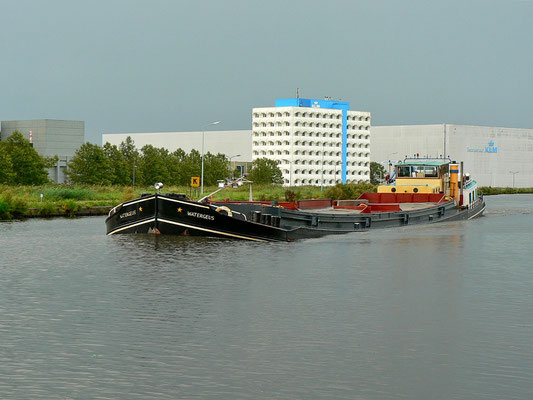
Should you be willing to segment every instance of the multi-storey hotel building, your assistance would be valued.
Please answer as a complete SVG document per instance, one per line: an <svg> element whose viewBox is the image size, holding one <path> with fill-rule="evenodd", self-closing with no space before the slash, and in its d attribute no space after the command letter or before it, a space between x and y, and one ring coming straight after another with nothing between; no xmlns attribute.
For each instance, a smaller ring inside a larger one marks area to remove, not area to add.
<svg viewBox="0 0 533 400"><path fill-rule="evenodd" d="M267 158L278 161L286 185L291 186L312 185L329 186L338 183L370 181L370 112L349 111L349 103L331 100L299 99L301 98L276 100L275 107L254 108L252 112L252 159Z"/></svg>

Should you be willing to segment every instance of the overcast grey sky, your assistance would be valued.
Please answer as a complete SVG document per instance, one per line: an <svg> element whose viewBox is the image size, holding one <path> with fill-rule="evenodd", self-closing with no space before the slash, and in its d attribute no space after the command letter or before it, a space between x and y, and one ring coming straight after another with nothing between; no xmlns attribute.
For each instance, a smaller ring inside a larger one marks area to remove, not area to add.
<svg viewBox="0 0 533 400"><path fill-rule="evenodd" d="M165 0L90 0L0 0L0 119L73 119L86 121L86 140L100 144L102 133L198 130L211 121L222 120L219 130L251 129L251 108L274 105L275 98L294 97L298 86L302 97L321 98L328 96L350 102L351 109L371 111L373 125L449 123L533 128L533 1L523 0L401 1L359 0L326 1L252 0L195 1Z"/></svg>

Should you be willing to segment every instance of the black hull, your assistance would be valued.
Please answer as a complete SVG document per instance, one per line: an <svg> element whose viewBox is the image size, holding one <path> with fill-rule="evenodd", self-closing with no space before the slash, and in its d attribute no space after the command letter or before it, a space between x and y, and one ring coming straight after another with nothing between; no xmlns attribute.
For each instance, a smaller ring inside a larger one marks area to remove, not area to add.
<svg viewBox="0 0 533 400"><path fill-rule="evenodd" d="M365 214L361 213L290 210L274 206L255 203L219 204L198 203L178 196L157 194L147 196L121 204L113 209L106 221L107 235L122 233L148 233L216 237L262 241L290 241L305 238L320 237L331 234L341 234L371 229L471 219L482 214L485 206L482 198L469 209L459 209L451 202L415 210L396 212L380 212ZM268 216L259 222L258 215ZM231 209L228 215L228 205Z"/></svg>

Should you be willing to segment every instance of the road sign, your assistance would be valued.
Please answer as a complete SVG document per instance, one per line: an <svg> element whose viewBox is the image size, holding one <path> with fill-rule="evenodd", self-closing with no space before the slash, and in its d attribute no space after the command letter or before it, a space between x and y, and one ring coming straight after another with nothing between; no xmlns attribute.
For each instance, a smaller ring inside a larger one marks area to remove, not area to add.
<svg viewBox="0 0 533 400"><path fill-rule="evenodd" d="M199 187L200 185L200 177L191 177L191 187Z"/></svg>

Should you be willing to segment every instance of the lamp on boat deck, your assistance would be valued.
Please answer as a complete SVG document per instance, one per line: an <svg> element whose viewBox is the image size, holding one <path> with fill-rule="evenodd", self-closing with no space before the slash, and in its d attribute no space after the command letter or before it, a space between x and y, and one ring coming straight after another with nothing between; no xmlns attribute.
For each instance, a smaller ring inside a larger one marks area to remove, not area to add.
<svg viewBox="0 0 533 400"><path fill-rule="evenodd" d="M216 125L221 123L221 121L216 121L205 125L202 131L202 143L201 164L201 193L203 196L204 190L204 160L205 140L205 129L212 125Z"/></svg>

